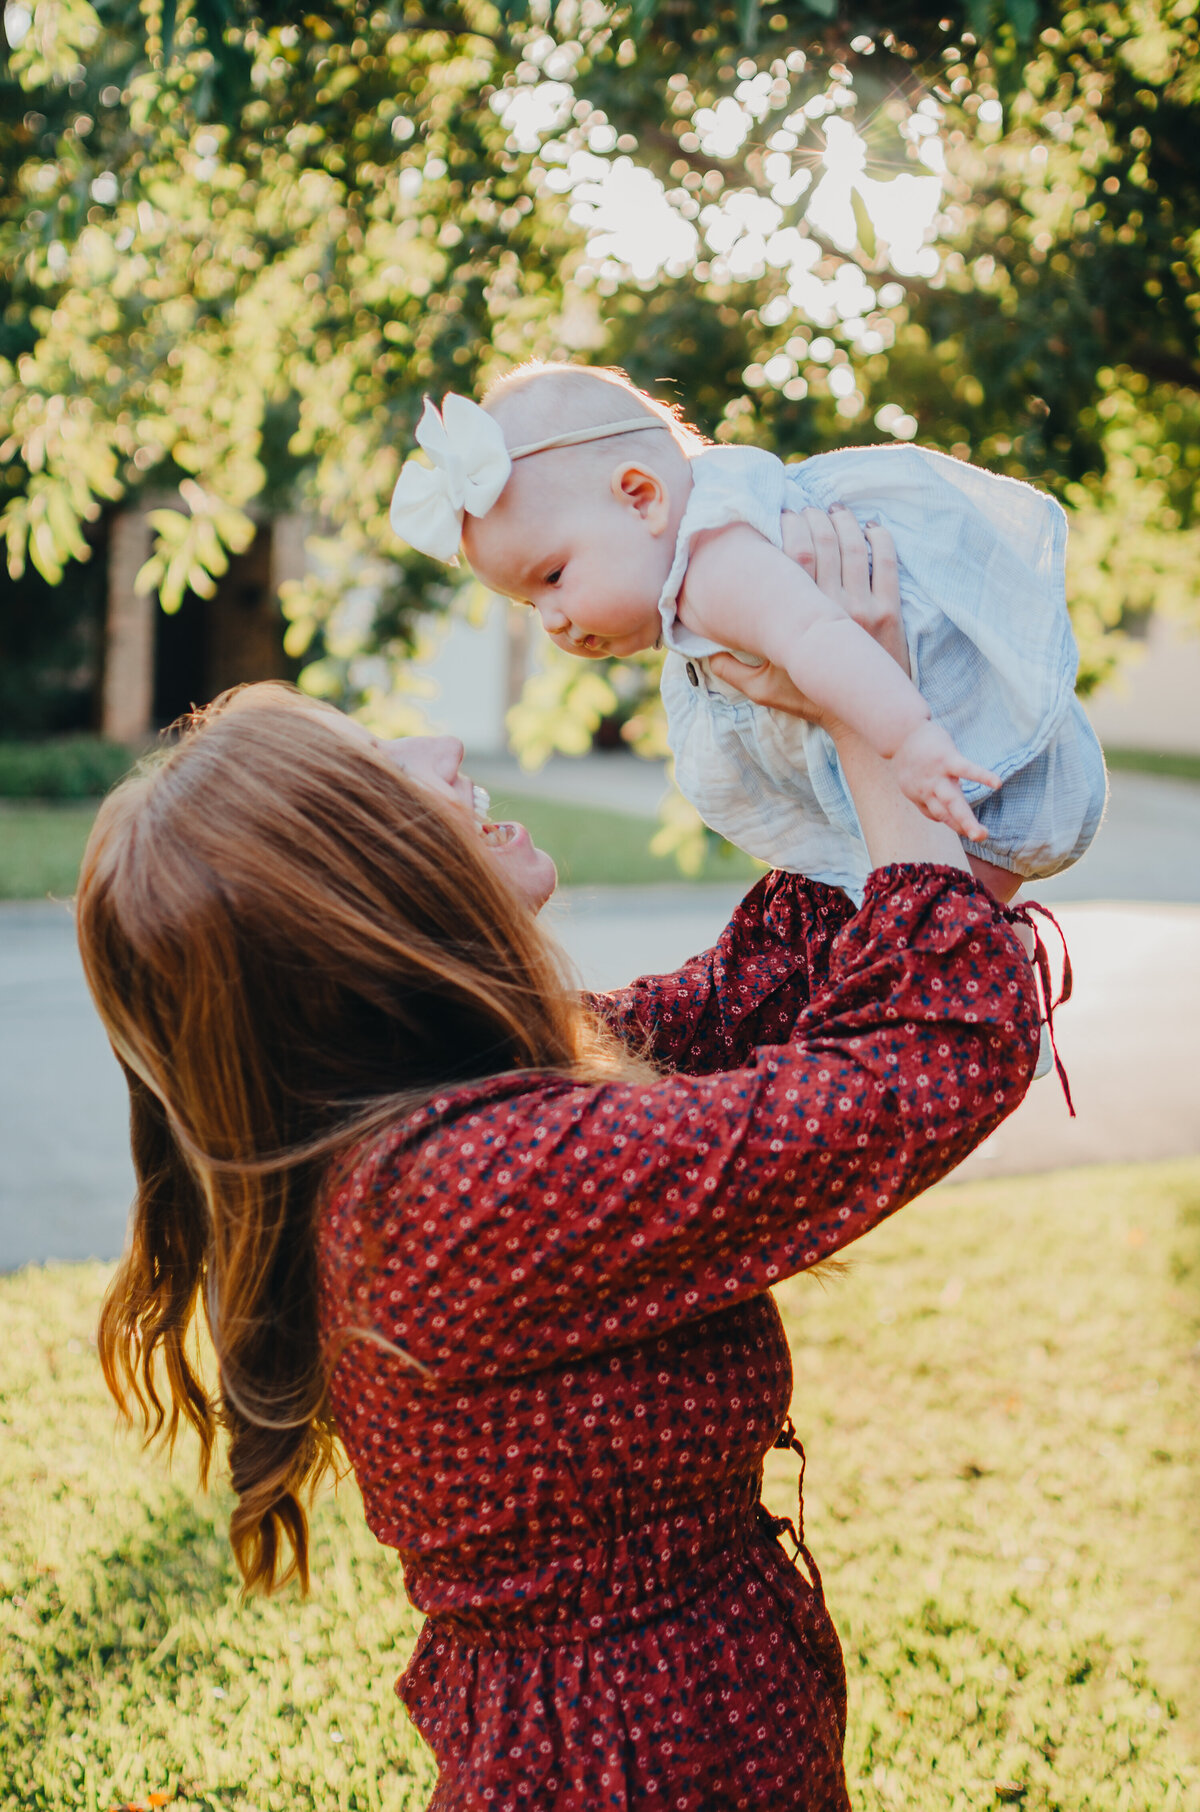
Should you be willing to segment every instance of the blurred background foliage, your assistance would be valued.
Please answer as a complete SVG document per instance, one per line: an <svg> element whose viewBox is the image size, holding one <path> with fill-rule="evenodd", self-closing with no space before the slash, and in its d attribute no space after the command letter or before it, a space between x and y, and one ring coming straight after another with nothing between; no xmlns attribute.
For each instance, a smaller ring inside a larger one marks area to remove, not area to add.
<svg viewBox="0 0 1200 1812"><path fill-rule="evenodd" d="M309 577L286 587L287 645L311 690L399 723L409 705L402 674L423 612L448 608L464 579L395 546L386 507L426 393L474 389L530 355L619 363L720 440L756 442L790 458L837 445L915 438L1054 491L1074 513L1072 584L1086 690L1153 609L1195 610L1200 466L1200 64L1195 0L955 0L940 10L882 0L633 0L460 0L320 0L307 12L259 0L9 0L0 50L0 521L10 574L76 583L100 514L139 495L155 502L156 551L143 576L171 612L188 591L205 596L265 512L306 509L323 534ZM558 658L534 678L512 724L528 758L581 745L604 718L649 753L661 746L652 660L601 669Z"/></svg>

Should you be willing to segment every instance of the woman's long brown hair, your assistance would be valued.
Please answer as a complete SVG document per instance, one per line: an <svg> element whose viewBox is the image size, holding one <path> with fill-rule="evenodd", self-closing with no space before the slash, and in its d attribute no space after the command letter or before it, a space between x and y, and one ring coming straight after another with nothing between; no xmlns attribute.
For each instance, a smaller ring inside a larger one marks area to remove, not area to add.
<svg viewBox="0 0 1200 1812"><path fill-rule="evenodd" d="M186 722L174 747L146 762L103 803L85 853L77 900L78 934L88 983L129 1082L136 1191L129 1242L102 1309L98 1343L105 1377L123 1412L139 1411L147 1438L173 1442L183 1420L198 1433L206 1477L218 1427L225 1427L235 1494L230 1541L247 1588L308 1579L307 1497L333 1459L336 1438L317 1335L316 1196L330 1157L409 1113L446 1083L528 1069L597 1077L636 1065L607 1045L565 980L554 947L493 868L467 818L409 780L383 751L347 733L334 713L275 683L241 688ZM217 1359L217 1394L210 1400L188 1355L188 1337L201 1306Z"/></svg>

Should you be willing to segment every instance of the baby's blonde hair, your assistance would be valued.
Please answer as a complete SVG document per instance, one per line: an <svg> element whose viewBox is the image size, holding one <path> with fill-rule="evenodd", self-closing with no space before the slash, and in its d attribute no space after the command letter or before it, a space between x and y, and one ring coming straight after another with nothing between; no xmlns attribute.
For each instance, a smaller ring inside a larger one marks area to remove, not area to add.
<svg viewBox="0 0 1200 1812"><path fill-rule="evenodd" d="M684 418L679 407L669 407L637 388L623 371L615 368L587 367L533 360L521 365L490 386L481 405L500 424L509 447L535 442L557 434L619 422L646 413L648 432L657 435L664 427L683 456L692 457L710 443ZM598 440L570 450L573 454L587 455L604 448L611 457L610 443ZM622 451L634 452L631 443L642 444L641 434L622 435Z"/></svg>

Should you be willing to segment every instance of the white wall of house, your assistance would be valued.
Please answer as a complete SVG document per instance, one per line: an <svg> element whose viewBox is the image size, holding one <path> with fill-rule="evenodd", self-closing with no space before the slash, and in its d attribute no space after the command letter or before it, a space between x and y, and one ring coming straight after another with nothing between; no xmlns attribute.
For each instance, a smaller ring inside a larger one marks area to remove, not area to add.
<svg viewBox="0 0 1200 1812"><path fill-rule="evenodd" d="M513 608L495 596L487 604L483 625L476 627L462 617L430 620L427 630L436 647L432 657L418 664L417 671L437 689L431 697L421 700L421 708L432 730L457 736L470 754L498 755L507 751L505 712L518 695L524 678L522 624L513 624Z"/></svg>
<svg viewBox="0 0 1200 1812"><path fill-rule="evenodd" d="M1200 753L1200 633L1166 618L1153 617L1145 643L1130 652L1115 678L1087 701L1088 714L1103 744L1116 747L1176 753Z"/></svg>

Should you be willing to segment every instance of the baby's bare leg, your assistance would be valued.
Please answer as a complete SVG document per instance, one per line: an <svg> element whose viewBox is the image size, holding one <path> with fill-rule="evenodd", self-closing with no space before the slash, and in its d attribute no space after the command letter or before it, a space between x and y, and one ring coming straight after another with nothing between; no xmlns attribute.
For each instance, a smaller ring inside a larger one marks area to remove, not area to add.
<svg viewBox="0 0 1200 1812"><path fill-rule="evenodd" d="M1010 871L967 852L967 857L972 873L1001 903L1010 905L1022 885L1022 878ZM1027 956L1032 963L1036 948L1036 936L1030 928L1020 923L1011 927L1025 949Z"/></svg>
<svg viewBox="0 0 1200 1812"><path fill-rule="evenodd" d="M1022 877L1006 869L968 852L967 857L973 875L984 884L996 899L1005 904L1010 904L1022 884Z"/></svg>

